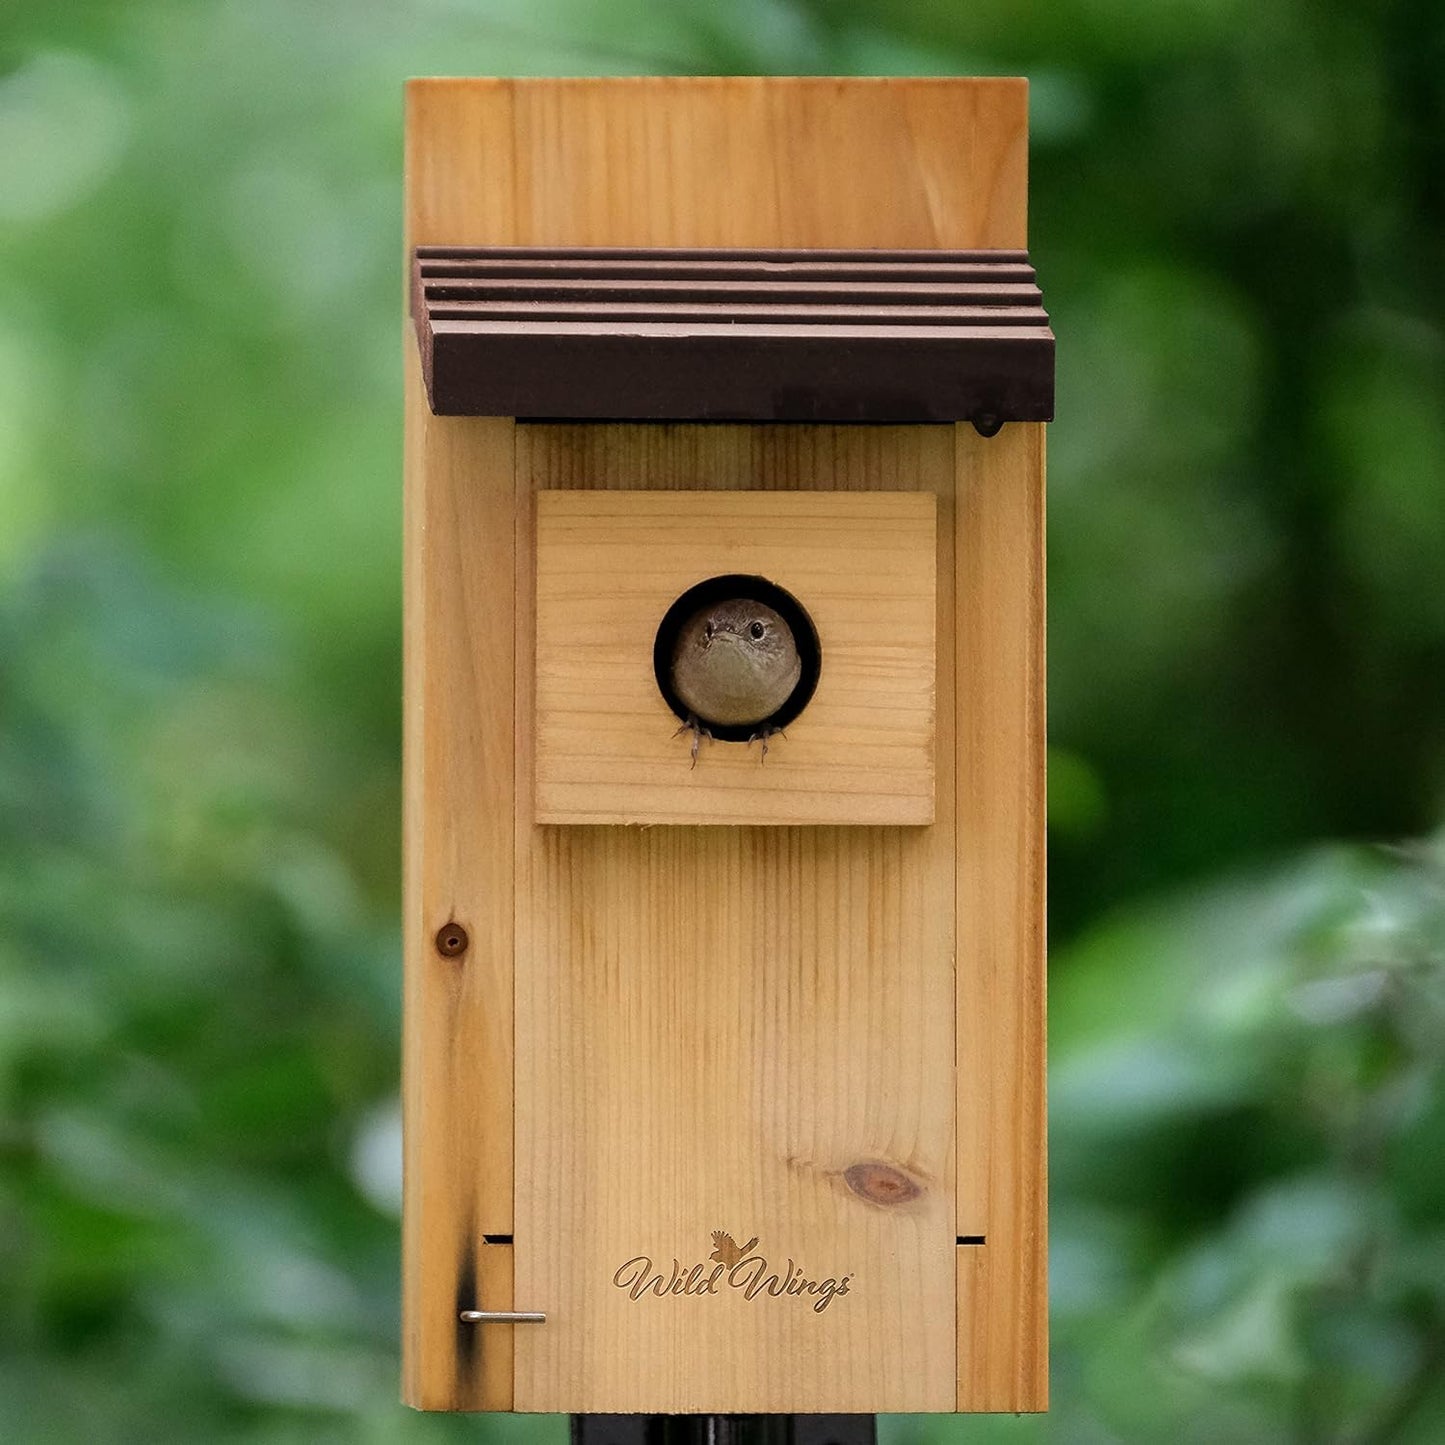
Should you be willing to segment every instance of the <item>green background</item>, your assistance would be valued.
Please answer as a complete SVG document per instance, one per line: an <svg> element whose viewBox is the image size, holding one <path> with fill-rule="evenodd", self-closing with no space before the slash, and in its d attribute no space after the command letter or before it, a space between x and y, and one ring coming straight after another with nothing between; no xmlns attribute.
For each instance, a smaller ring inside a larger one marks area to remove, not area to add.
<svg viewBox="0 0 1445 1445"><path fill-rule="evenodd" d="M1055 0L1055 4L744 0L341 3L9 0L0 16L0 1437L8 1442L561 1440L561 1420L420 1418L397 1406L400 517L400 85L406 74L639 72L1027 73L1032 79L1033 247L1061 346L1050 483L1053 1414L1046 1419L889 1418L891 1445L979 1442L1439 1442L1445 1435L1445 764L1445 11L1433 0Z"/></svg>

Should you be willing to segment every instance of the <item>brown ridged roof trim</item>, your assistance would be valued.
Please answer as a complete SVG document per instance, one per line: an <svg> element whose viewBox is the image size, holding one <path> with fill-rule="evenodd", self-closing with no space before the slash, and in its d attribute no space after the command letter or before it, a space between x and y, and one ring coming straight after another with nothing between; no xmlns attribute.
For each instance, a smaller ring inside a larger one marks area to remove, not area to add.
<svg viewBox="0 0 1445 1445"><path fill-rule="evenodd" d="M434 413L546 419L724 420L830 422L975 422L985 431L1009 421L1051 421L1054 396L1054 337L1026 251L932 251L483 248L425 246L413 253L412 306L429 398Z"/></svg>

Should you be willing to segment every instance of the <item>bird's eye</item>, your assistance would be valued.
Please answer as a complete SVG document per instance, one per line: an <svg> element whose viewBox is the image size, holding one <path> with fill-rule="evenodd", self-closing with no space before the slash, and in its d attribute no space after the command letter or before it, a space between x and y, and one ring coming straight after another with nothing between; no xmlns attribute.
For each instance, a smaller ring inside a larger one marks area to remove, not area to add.
<svg viewBox="0 0 1445 1445"><path fill-rule="evenodd" d="M749 628L749 635L755 640L761 640L765 634L765 625L760 621L753 621Z"/></svg>
<svg viewBox="0 0 1445 1445"><path fill-rule="evenodd" d="M712 621L705 622L703 631L704 639L709 641L713 638L714 628Z"/></svg>

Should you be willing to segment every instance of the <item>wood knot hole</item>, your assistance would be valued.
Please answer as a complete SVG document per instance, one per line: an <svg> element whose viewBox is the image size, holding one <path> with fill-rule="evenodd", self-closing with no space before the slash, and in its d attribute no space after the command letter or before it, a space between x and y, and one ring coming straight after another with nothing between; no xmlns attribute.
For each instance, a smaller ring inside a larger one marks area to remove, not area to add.
<svg viewBox="0 0 1445 1445"><path fill-rule="evenodd" d="M458 923L453 921L444 925L436 934L435 943L438 952L445 957L457 957L465 953L469 945L469 936L466 929Z"/></svg>
<svg viewBox="0 0 1445 1445"><path fill-rule="evenodd" d="M850 1189L861 1198L871 1203L884 1206L894 1206L907 1203L921 1196L924 1190L914 1179L895 1167L877 1162L863 1162L852 1165L844 1171L844 1179Z"/></svg>

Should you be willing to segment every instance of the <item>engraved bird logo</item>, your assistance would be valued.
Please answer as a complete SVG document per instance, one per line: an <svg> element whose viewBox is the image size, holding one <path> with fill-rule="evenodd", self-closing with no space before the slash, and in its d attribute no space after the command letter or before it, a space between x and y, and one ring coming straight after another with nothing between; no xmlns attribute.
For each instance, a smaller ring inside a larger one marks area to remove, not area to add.
<svg viewBox="0 0 1445 1445"><path fill-rule="evenodd" d="M715 1247L710 1256L711 1260L719 1262L731 1269L750 1253L759 1241L757 1236L753 1236L747 1244L740 1246L727 1231L712 1231L712 1237Z"/></svg>

